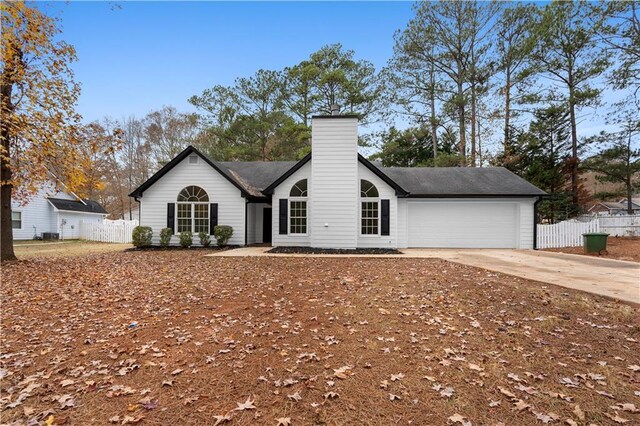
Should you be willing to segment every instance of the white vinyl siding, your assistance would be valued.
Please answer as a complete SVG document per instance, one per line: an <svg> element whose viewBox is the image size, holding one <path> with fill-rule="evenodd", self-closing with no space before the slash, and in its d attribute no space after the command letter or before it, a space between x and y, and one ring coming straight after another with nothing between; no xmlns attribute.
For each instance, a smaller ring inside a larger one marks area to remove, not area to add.
<svg viewBox="0 0 640 426"><path fill-rule="evenodd" d="M407 246L412 247L454 248L533 248L533 199L513 199L505 198L483 199L433 199L419 200L409 199L407 203L408 211L408 237Z"/></svg>
<svg viewBox="0 0 640 426"><path fill-rule="evenodd" d="M310 190L312 183L310 178L311 170L311 163L308 162L276 187L272 199L272 246L310 246L310 237L308 233L305 235L292 235L288 233L284 235L279 234L279 200L284 198L288 200L292 198L289 194L293 186L302 179L308 179L308 199L312 198L313 194ZM309 203L307 205L307 217L309 217L310 210ZM309 223L306 225L309 227Z"/></svg>
<svg viewBox="0 0 640 426"><path fill-rule="evenodd" d="M159 244L159 231L167 226L167 203L177 203L177 195L186 187L193 185L200 187L209 195L209 203L218 203L218 224L232 226L233 235L228 243L232 245L245 245L245 200L242 196L241 191L203 160L191 165L188 158L178 164L163 176L144 192L140 199L140 221L141 225L153 227L153 244ZM171 243L178 244L178 237L174 234ZM176 206L176 218L179 210ZM197 237L193 240L197 242Z"/></svg>
<svg viewBox="0 0 640 426"><path fill-rule="evenodd" d="M21 229L12 229L14 240L29 240L33 239L34 235L41 236L43 232L59 232L58 226L59 222L58 213L47 199L48 197L75 200L76 198L66 193L57 191L52 183L47 182L30 198L26 204L22 204L12 199L11 205L12 209L21 213ZM91 215L84 215L87 217L93 216Z"/></svg>
<svg viewBox="0 0 640 426"><path fill-rule="evenodd" d="M325 248L357 248L359 226L358 213L359 187L357 149L357 118L315 118L312 124L312 149L309 203L309 230L312 247Z"/></svg>

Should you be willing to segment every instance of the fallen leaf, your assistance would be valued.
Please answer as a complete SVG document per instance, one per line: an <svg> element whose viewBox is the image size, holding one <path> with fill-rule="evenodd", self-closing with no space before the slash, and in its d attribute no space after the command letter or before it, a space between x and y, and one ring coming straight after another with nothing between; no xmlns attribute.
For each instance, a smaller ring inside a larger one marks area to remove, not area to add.
<svg viewBox="0 0 640 426"><path fill-rule="evenodd" d="M243 403L237 403L237 407L233 410L237 411L241 411L253 409L257 409L256 408L253 404L256 400L251 400L251 397L248 397L246 401Z"/></svg>

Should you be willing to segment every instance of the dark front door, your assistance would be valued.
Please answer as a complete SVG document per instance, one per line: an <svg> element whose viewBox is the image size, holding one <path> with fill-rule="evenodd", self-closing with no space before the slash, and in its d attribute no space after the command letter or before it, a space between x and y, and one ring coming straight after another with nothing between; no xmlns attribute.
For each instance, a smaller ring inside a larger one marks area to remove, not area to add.
<svg viewBox="0 0 640 426"><path fill-rule="evenodd" d="M272 243L272 208L263 208L263 243Z"/></svg>

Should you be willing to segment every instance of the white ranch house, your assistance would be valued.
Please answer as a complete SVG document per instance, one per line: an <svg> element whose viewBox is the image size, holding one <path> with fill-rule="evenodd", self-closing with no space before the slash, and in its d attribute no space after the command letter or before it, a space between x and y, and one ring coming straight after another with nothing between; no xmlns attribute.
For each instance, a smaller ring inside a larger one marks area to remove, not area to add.
<svg viewBox="0 0 640 426"><path fill-rule="evenodd" d="M212 233L216 224L233 226L234 233L229 243L233 245L268 243L274 246L308 246L318 248L396 248L419 247L464 248L535 248L535 204L546 193L503 168L418 168L383 167L364 158L357 151L358 120L353 115L315 116L312 121L312 152L299 162L214 162L193 147L188 147L131 194L140 203L139 224L153 227L154 243L158 243L160 230L166 226L174 230L173 245L178 243L177 233L184 231Z"/></svg>
<svg viewBox="0 0 640 426"><path fill-rule="evenodd" d="M102 223L108 214L102 206L95 201L81 198L71 192L58 190L55 183L51 181L42 185L37 192L25 204L13 199L11 204L12 212L12 228L14 240L30 240L36 238L42 238L45 233L57 233L61 239L80 239L80 222L89 223Z"/></svg>

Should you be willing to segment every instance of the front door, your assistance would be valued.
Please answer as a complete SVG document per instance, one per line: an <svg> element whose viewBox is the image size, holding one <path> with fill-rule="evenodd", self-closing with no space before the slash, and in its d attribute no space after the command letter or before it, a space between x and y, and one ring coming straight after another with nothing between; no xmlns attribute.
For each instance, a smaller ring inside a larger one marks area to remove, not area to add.
<svg viewBox="0 0 640 426"><path fill-rule="evenodd" d="M272 243L272 208L263 208L263 243Z"/></svg>

